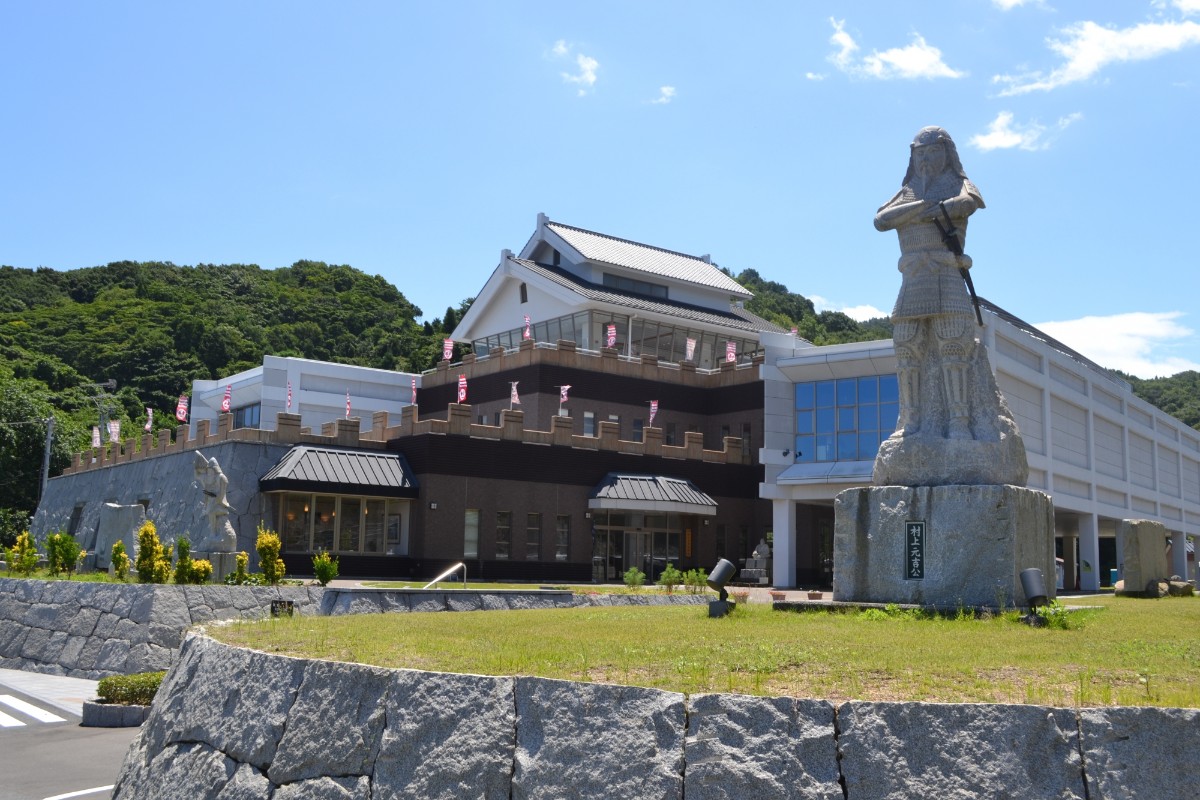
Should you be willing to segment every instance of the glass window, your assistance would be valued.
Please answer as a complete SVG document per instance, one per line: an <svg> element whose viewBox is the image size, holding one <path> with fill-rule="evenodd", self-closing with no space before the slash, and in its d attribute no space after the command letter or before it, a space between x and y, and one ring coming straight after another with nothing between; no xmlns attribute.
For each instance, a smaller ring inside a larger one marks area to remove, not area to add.
<svg viewBox="0 0 1200 800"><path fill-rule="evenodd" d="M388 501L387 508L387 522L386 526L387 546L387 555L408 555L408 543L403 531L402 509L408 504L397 501Z"/></svg>
<svg viewBox="0 0 1200 800"><path fill-rule="evenodd" d="M796 406L797 410L811 409L814 402L814 393L812 393L816 385L811 383L805 383L801 384L796 384Z"/></svg>
<svg viewBox="0 0 1200 800"><path fill-rule="evenodd" d="M816 431L819 433L832 433L835 429L835 409L831 408L819 408L816 413Z"/></svg>
<svg viewBox="0 0 1200 800"><path fill-rule="evenodd" d="M309 533L310 527L309 523L311 503L311 495L301 494L284 494L283 509L284 513L281 528L282 547L285 552L306 552L310 551Z"/></svg>
<svg viewBox="0 0 1200 800"><path fill-rule="evenodd" d="M258 403L246 406L234 410L233 426L235 429L244 428L258 428L260 424L260 415L261 407Z"/></svg>
<svg viewBox="0 0 1200 800"><path fill-rule="evenodd" d="M811 463L815 461L815 437L811 435L795 436L795 442L794 459L796 463Z"/></svg>
<svg viewBox="0 0 1200 800"><path fill-rule="evenodd" d="M340 509L338 516L338 550L342 552L352 552L361 550L360 540L361 524L360 516L362 503L358 498L341 498Z"/></svg>
<svg viewBox="0 0 1200 800"><path fill-rule="evenodd" d="M827 381L820 381L815 384L816 404L818 408L830 407L834 405L835 397L835 382L831 380Z"/></svg>
<svg viewBox="0 0 1200 800"><path fill-rule="evenodd" d="M531 512L527 514L526 539L526 560L540 560L541 533L541 518L542 516L540 512Z"/></svg>
<svg viewBox="0 0 1200 800"><path fill-rule="evenodd" d="M508 511L499 511L496 516L496 534L495 555L496 559L509 559L511 550L511 524L512 514Z"/></svg>
<svg viewBox="0 0 1200 800"><path fill-rule="evenodd" d="M866 376L858 378L858 402L862 404L878 402L878 378L874 376Z"/></svg>
<svg viewBox="0 0 1200 800"><path fill-rule="evenodd" d="M379 499L368 499L364 501L363 540L363 553L378 555L384 553L385 541L385 517L386 501Z"/></svg>
<svg viewBox="0 0 1200 800"><path fill-rule="evenodd" d="M570 533L570 515L558 515L556 519L556 548L555 561L567 561L569 557Z"/></svg>
<svg viewBox="0 0 1200 800"><path fill-rule="evenodd" d="M583 419L583 435L588 436L596 436L596 425L594 412L589 411L585 411Z"/></svg>
<svg viewBox="0 0 1200 800"><path fill-rule="evenodd" d="M814 432L814 412L810 410L798 411L796 417L797 423L796 434L808 434Z"/></svg>
<svg viewBox="0 0 1200 800"><path fill-rule="evenodd" d="M464 546L463 559L473 559L478 558L479 524L480 514L478 509L466 509L464 521Z"/></svg>
<svg viewBox="0 0 1200 800"><path fill-rule="evenodd" d="M837 406L854 406L857 402L857 379L838 379L836 383Z"/></svg>
<svg viewBox="0 0 1200 800"><path fill-rule="evenodd" d="M853 431L857 429L856 418L856 408L852 407L837 408L837 429L839 432L848 431Z"/></svg>
<svg viewBox="0 0 1200 800"><path fill-rule="evenodd" d="M336 497L330 496L318 496L315 500L313 547L315 551L334 551L334 529L336 522Z"/></svg>
<svg viewBox="0 0 1200 800"><path fill-rule="evenodd" d="M838 460L857 460L858 456L858 435L852 431L848 433L839 433L837 436Z"/></svg>
<svg viewBox="0 0 1200 800"><path fill-rule="evenodd" d="M880 402L898 402L898 381L896 375L888 375L879 377L879 398Z"/></svg>

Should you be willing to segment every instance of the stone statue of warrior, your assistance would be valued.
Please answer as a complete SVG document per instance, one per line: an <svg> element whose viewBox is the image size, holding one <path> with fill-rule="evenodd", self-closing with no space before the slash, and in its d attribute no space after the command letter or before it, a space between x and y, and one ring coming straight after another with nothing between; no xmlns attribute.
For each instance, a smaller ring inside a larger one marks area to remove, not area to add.
<svg viewBox="0 0 1200 800"><path fill-rule="evenodd" d="M928 348L936 348L940 360L942 388L947 418L944 436L950 439L972 439L967 372L976 345L973 300L964 281L972 260L962 253L968 217L984 205L981 195L965 175L954 142L944 128L927 127L918 132L912 143L909 165L901 190L878 210L873 223L879 231L897 230L902 254L898 266L904 278L892 315L894 341L898 363L899 415L895 436L903 437L927 430L933 421L921 418L921 365Z"/></svg>

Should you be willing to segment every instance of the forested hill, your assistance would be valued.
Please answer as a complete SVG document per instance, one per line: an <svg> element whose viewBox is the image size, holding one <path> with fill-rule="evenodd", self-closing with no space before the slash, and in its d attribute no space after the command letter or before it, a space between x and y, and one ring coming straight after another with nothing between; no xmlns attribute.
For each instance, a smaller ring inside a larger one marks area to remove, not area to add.
<svg viewBox="0 0 1200 800"><path fill-rule="evenodd" d="M1142 379L1128 375L1121 374L1131 385L1135 394L1139 397L1194 428L1200 429L1200 373L1193 371L1185 371L1169 377L1159 377L1151 379Z"/></svg>

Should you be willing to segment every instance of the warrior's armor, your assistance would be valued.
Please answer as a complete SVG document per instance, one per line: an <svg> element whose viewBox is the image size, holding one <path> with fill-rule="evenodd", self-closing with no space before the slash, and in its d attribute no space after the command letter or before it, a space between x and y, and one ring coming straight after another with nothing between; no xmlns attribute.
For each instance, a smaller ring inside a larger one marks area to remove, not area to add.
<svg viewBox="0 0 1200 800"><path fill-rule="evenodd" d="M896 228L902 253L898 267L904 278L892 315L900 394L900 416L896 434L902 436L916 433L921 427L919 408L921 362L924 352L922 322L926 320L939 352L948 417L948 438L971 438L968 399L966 395L966 372L975 346L973 305L961 272L972 265L969 257L952 252L936 219L940 214L952 221L960 246L964 244L968 216L984 204L980 194L963 172L952 140L942 128L925 128L914 138L912 149L941 144L946 158L941 172L924 180L916 174L912 159L902 189L878 211L875 224L881 230Z"/></svg>

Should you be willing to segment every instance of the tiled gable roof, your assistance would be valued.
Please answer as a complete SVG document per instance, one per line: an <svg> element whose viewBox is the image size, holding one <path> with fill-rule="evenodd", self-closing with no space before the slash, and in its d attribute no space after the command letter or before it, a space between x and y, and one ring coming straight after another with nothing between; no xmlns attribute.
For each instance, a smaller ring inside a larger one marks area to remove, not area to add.
<svg viewBox="0 0 1200 800"><path fill-rule="evenodd" d="M305 445L298 445L289 450L279 462L259 480L261 491L296 490L353 491L366 495L402 497L414 497L417 493L417 482L402 454L385 452L344 450Z"/></svg>
<svg viewBox="0 0 1200 800"><path fill-rule="evenodd" d="M622 239L554 222L547 222L545 226L561 237L588 260L621 266L656 275L724 291L739 297L752 297L752 293L710 263L700 258Z"/></svg>
<svg viewBox="0 0 1200 800"><path fill-rule="evenodd" d="M608 473L605 477L592 491L590 498L617 501L673 503L682 503L715 509L717 505L713 498L701 491L688 480L657 475L613 473Z"/></svg>

